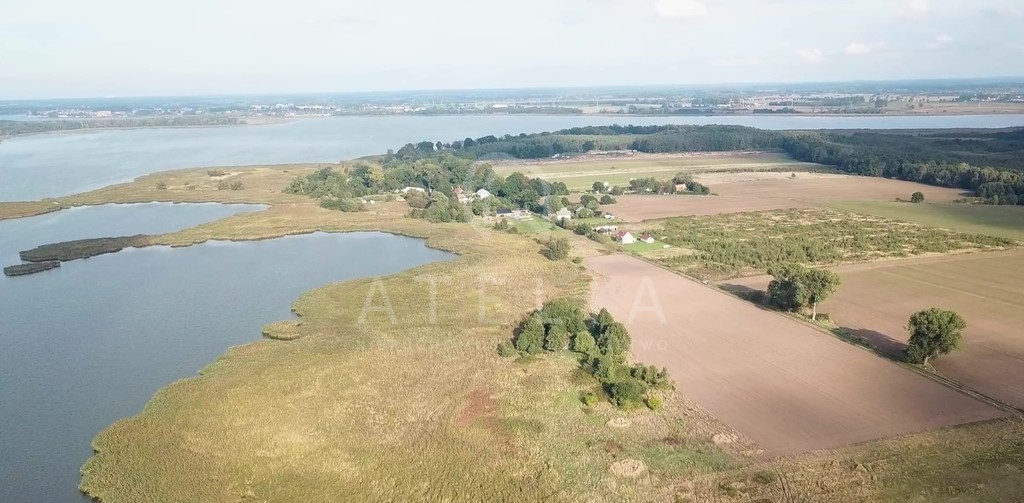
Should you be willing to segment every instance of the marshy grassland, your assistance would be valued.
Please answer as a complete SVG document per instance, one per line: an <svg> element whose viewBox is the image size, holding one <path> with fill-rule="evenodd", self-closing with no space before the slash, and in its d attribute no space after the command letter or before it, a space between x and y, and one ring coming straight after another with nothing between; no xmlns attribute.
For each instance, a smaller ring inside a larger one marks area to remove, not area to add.
<svg viewBox="0 0 1024 503"><path fill-rule="evenodd" d="M253 240L313 232L381 231L424 238L430 246L458 253L456 260L425 265L393 275L326 285L302 295L291 307L302 319L268 324L264 339L233 348L193 378L175 382L157 393L139 415L118 421L94 439L95 454L82 469L82 491L105 502L350 501L832 501L994 501L1024 493L1023 424L1016 418L943 430L791 458L765 459L744 439L715 444L715 435L734 433L691 402L669 393L661 410L621 411L605 403L586 408L578 398L598 385L567 352L514 359L498 357L496 346L510 337L515 326L544 300L566 297L586 299L591 277L576 262L547 260L541 253L543 236L493 231L489 223L439 224L405 217L409 207L397 202L375 204L359 214L321 209L314 200L280 193L291 178L317 169L308 166L224 168L244 189L218 190L222 175L212 176L204 169L158 173L124 184L58 200L63 205L164 201L267 203L266 211L240 214L175 233L141 238L146 245L187 246L209 240ZM608 252L608 248L573 235L573 257Z"/></svg>

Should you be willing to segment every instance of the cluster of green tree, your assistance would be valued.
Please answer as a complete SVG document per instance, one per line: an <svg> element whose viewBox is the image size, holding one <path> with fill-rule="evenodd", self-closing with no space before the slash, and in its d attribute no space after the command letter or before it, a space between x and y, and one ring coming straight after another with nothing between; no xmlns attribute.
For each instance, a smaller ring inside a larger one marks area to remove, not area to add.
<svg viewBox="0 0 1024 503"><path fill-rule="evenodd" d="M840 277L834 272L824 269L813 269L797 264L786 264L770 268L769 273L774 279L770 282L765 295L765 304L771 307L792 312L810 307L812 320L817 320L817 304L835 292L841 282Z"/></svg>
<svg viewBox="0 0 1024 503"><path fill-rule="evenodd" d="M631 338L625 326L615 320L605 308L598 315L589 315L575 302L565 299L549 301L521 322L512 341L499 345L498 353L507 356L561 351L568 348L578 355L581 367L593 375L599 382L603 391L611 402L621 408L628 409L646 405L652 408L660 407L660 401L649 393L650 389L665 388L671 386L666 370L644 365L630 365L626 363L626 356L630 348ZM581 399L590 406L597 399L597 395L585 394Z"/></svg>
<svg viewBox="0 0 1024 503"><path fill-rule="evenodd" d="M673 194L682 193L702 195L706 195L710 194L710 188L693 180L690 176L683 173L680 173L674 176L672 180L663 181L653 177L637 178L630 180L628 186L628 190L640 194ZM685 189L680 188L685 185Z"/></svg>
<svg viewBox="0 0 1024 503"><path fill-rule="evenodd" d="M708 125L704 126L680 125L645 126L630 126L611 125L573 128L547 133L496 136L492 135L449 142L424 142L408 144L389 156L408 161L413 161L445 152L463 158L476 160L501 156L525 159L545 158L563 154L574 154L596 150L620 150L627 149L649 152L720 151L781 148L782 140L781 133L740 126Z"/></svg>
<svg viewBox="0 0 1024 503"><path fill-rule="evenodd" d="M108 128L174 127L193 126L215 126L240 124L237 118L221 116L176 116L169 117L93 119L73 120L48 120L24 121L0 120L0 136L13 136L38 133L70 130Z"/></svg>
<svg viewBox="0 0 1024 503"><path fill-rule="evenodd" d="M283 191L290 194L306 195L310 197L320 199L320 205L325 208L349 212L361 211L365 209L363 204L356 191L350 184L350 177L329 167L324 167L311 174L293 179Z"/></svg>
<svg viewBox="0 0 1024 503"><path fill-rule="evenodd" d="M409 216L423 219L433 222L469 222L472 217L471 209L439 191L435 191L428 196L425 192L411 191L406 197L408 203L411 208Z"/></svg>
<svg viewBox="0 0 1024 503"><path fill-rule="evenodd" d="M802 99L798 101L781 101L769 102L769 106L787 106L820 107L845 107L862 105L867 102L866 97L858 95L859 96L831 97L826 97L818 99Z"/></svg>
<svg viewBox="0 0 1024 503"><path fill-rule="evenodd" d="M841 132L787 133L782 148L797 160L831 165L852 174L887 177L939 186L975 191L983 201L992 204L1024 204L1024 172L1020 161L1024 153L1024 129L1009 132L987 133L963 133L964 137L950 138L946 132L941 134L860 132L848 133Z"/></svg>

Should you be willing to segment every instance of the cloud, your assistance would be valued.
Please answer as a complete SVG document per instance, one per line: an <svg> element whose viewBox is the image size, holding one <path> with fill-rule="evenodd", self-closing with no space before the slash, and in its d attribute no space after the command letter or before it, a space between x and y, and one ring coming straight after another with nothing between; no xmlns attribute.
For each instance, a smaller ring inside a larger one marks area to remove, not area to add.
<svg viewBox="0 0 1024 503"><path fill-rule="evenodd" d="M871 48L867 45L863 43L850 43L845 49L845 53L849 55L865 55L871 53Z"/></svg>
<svg viewBox="0 0 1024 503"><path fill-rule="evenodd" d="M907 0L907 9L912 13L918 15L922 15L927 13L930 9L930 5L929 0Z"/></svg>
<svg viewBox="0 0 1024 503"><path fill-rule="evenodd" d="M867 55L882 49L886 46L885 42L880 41L871 44L867 44L862 42L854 42L847 45L844 51L847 55L858 56Z"/></svg>
<svg viewBox="0 0 1024 503"><path fill-rule="evenodd" d="M953 42L953 38L947 34L942 34L937 36L936 36L934 40L925 47L931 50L940 49L945 47L949 45Z"/></svg>
<svg viewBox="0 0 1024 503"><path fill-rule="evenodd" d="M765 63L763 60L755 58L725 58L721 59L715 59L710 62L710 66L723 67L748 67L761 66Z"/></svg>
<svg viewBox="0 0 1024 503"><path fill-rule="evenodd" d="M657 0L654 5L655 12L659 18L670 20L683 20L703 17L707 15L708 10L705 4L697 0Z"/></svg>
<svg viewBox="0 0 1024 503"><path fill-rule="evenodd" d="M801 59L806 63L814 64L822 62L824 58L824 54L822 50L818 48L813 48L809 49L801 49L797 51L797 53Z"/></svg>

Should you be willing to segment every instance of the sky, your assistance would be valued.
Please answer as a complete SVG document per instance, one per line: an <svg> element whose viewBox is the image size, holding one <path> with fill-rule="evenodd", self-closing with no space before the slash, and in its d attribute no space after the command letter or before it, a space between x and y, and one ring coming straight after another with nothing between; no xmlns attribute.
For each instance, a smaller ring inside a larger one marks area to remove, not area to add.
<svg viewBox="0 0 1024 503"><path fill-rule="evenodd" d="M649 85L992 77L1024 75L1024 0L526 0L506 1L462 0L37 0L0 0L0 100L35 98L372 91L443 89Z"/></svg>

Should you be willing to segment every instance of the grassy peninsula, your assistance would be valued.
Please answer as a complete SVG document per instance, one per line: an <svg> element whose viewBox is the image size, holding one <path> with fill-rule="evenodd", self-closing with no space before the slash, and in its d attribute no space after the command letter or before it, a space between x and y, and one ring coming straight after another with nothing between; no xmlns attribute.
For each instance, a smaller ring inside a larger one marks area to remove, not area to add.
<svg viewBox="0 0 1024 503"><path fill-rule="evenodd" d="M132 182L31 206L0 205L0 216L77 205L158 201L264 203L271 207L169 234L137 237L137 245L189 246L211 240L258 240L303 233L377 230L427 239L427 245L459 254L454 261L425 265L395 275L326 285L301 296L292 307L302 320L274 322L263 329L265 339L231 349L194 378L176 382L158 392L139 415L118 421L94 439L95 454L82 469L82 491L105 502L287 501L504 501L698 501L859 500L992 501L1024 492L1023 422L1014 417L781 458L768 458L756 445L676 393L665 393L662 408L622 411L605 402L586 403L581 398L600 391L600 383L567 350L513 358L500 357L496 348L509 340L522 320L547 300L567 298L587 302L593 277L574 260L550 260L542 253L550 237L568 240L570 259L612 253L616 248L554 226L532 225L529 234L500 230L482 217L460 224L410 217L407 202L381 200L356 213L326 209L309 197L282 192L295 179L315 173L327 164L184 170L152 174ZM362 315L367 304L382 308Z"/></svg>

